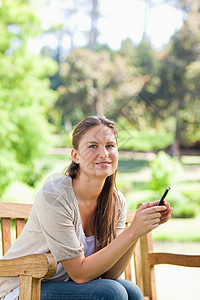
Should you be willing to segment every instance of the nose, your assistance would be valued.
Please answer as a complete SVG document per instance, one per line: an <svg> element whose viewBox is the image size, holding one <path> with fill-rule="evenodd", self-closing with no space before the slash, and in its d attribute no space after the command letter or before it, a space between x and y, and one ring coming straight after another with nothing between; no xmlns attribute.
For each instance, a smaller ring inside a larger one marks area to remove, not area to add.
<svg viewBox="0 0 200 300"><path fill-rule="evenodd" d="M108 157L108 152L106 147L105 146L101 146L100 148L99 146L99 157L103 158Z"/></svg>

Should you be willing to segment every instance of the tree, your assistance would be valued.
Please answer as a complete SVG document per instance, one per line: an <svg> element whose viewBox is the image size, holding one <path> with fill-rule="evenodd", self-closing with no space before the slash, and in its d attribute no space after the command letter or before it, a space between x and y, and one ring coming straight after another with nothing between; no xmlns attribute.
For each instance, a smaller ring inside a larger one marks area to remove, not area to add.
<svg viewBox="0 0 200 300"><path fill-rule="evenodd" d="M191 83L191 74L193 73L198 81L198 75L193 67L198 65L200 58L200 51L199 47L200 39L200 6L199 1L195 0L190 3L190 11L184 24L180 31L176 33L172 39L170 44L167 49L164 57L162 61L162 65L160 75L161 81L157 96L157 102L159 105L164 117L169 116L170 110L174 118L174 142L172 146L172 155L179 156L180 154L180 145L187 146L193 142L194 144L194 136L198 136L197 131L195 128L197 124L199 124L200 113L197 107L199 107L199 94L196 89L198 84Z"/></svg>
<svg viewBox="0 0 200 300"><path fill-rule="evenodd" d="M97 47L98 41L99 32L98 27L98 21L100 17L99 4L99 0L91 0L88 2L91 2L91 10L89 14L91 21L91 26L89 32L89 41L88 45L91 50L95 51Z"/></svg>
<svg viewBox="0 0 200 300"><path fill-rule="evenodd" d="M55 98L55 93L49 90L49 80L45 77L54 73L56 69L56 65L49 60L32 54L27 50L27 45L29 38L34 36L40 32L40 23L32 11L29 1L11 0L7 0L1 2L0 13L0 26L2 34L0 36L0 143L1 147L0 164L0 194L2 195L8 185L14 180L18 179L33 185L37 180L41 171L38 167L38 160L46 153L48 142L50 129L46 117L46 111L48 107L52 105Z"/></svg>
<svg viewBox="0 0 200 300"><path fill-rule="evenodd" d="M79 49L71 51L65 62L61 66L60 73L63 81L63 85L59 86L58 90L60 94L59 98L56 104L63 117L63 125L67 119L73 123L87 115L94 114L101 115L105 114L114 116L121 106L123 102L135 96L141 88L143 84L143 77L134 75L133 68L129 67L126 59L117 54L113 55L107 51L94 52L88 49Z"/></svg>

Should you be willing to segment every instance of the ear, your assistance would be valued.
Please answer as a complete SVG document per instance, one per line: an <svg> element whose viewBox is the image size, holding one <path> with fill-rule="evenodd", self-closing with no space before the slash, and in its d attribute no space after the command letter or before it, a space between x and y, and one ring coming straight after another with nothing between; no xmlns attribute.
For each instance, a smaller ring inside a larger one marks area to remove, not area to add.
<svg viewBox="0 0 200 300"><path fill-rule="evenodd" d="M78 164L79 164L79 159L77 150L73 148L71 151L71 157L74 162Z"/></svg>

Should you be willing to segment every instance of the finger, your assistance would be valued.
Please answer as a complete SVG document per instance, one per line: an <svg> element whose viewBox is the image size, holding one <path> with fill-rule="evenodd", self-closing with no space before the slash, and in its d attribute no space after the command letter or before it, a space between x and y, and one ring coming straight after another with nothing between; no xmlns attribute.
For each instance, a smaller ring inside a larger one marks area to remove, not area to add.
<svg viewBox="0 0 200 300"><path fill-rule="evenodd" d="M161 223L165 223L166 222L170 219L172 210L172 208L171 208L168 214L164 216L161 217Z"/></svg>
<svg viewBox="0 0 200 300"><path fill-rule="evenodd" d="M150 202L149 201L145 203L144 203L141 205L140 206L137 210L138 212L143 210L149 207Z"/></svg>
<svg viewBox="0 0 200 300"><path fill-rule="evenodd" d="M164 216L164 217L170 214L171 214L171 213L173 209L172 208L168 208L166 211L162 211L162 216Z"/></svg>
<svg viewBox="0 0 200 300"><path fill-rule="evenodd" d="M157 228L158 226L159 228L159 223L154 223L156 224L152 224L151 229L152 230Z"/></svg>
<svg viewBox="0 0 200 300"><path fill-rule="evenodd" d="M146 218L147 220L151 220L159 218L160 219L162 215L161 214L160 212L154 212L156 213L148 214L147 214Z"/></svg>
<svg viewBox="0 0 200 300"><path fill-rule="evenodd" d="M148 214L151 214L157 212L162 212L166 210L168 208L165 206L152 206L154 207L150 207L146 210Z"/></svg>
<svg viewBox="0 0 200 300"><path fill-rule="evenodd" d="M171 215L168 216L168 217L160 220L160 224L164 224L165 223L170 219Z"/></svg>
<svg viewBox="0 0 200 300"><path fill-rule="evenodd" d="M160 218L156 218L152 220L152 224L158 224L159 225L161 221L160 222Z"/></svg>
<svg viewBox="0 0 200 300"><path fill-rule="evenodd" d="M149 207L157 206L159 202L159 200L155 201L154 201L150 203Z"/></svg>

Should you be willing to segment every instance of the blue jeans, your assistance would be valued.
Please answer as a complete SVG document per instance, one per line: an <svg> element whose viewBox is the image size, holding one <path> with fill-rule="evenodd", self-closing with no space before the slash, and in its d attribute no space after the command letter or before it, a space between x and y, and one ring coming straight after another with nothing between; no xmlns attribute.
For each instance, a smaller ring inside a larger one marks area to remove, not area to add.
<svg viewBox="0 0 200 300"><path fill-rule="evenodd" d="M121 279L117 280L103 279L96 279L83 284L78 284L71 280L67 281L60 281L42 282L41 293L41 300L142 300L143 296L138 286L130 281Z"/></svg>

